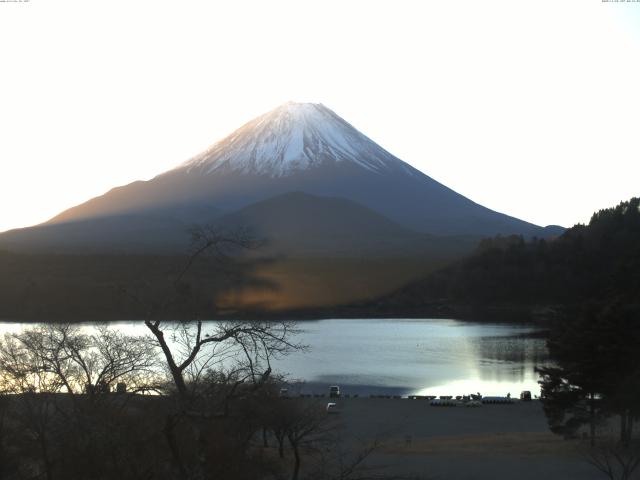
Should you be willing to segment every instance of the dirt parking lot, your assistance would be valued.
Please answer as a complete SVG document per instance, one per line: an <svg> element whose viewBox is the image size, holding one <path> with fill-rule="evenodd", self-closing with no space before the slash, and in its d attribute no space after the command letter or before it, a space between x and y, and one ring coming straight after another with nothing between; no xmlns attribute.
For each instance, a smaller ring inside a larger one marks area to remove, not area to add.
<svg viewBox="0 0 640 480"><path fill-rule="evenodd" d="M480 479L557 480L579 479L584 480L603 478L587 461L583 453L584 447L580 441L566 441L550 432L541 405L538 401L520 402L504 405L484 405L480 407L432 407L427 400L351 398L339 400L341 433L345 441L362 444L377 438L382 445L369 460L369 464L384 467L385 472L418 475L422 478L462 480Z"/></svg>

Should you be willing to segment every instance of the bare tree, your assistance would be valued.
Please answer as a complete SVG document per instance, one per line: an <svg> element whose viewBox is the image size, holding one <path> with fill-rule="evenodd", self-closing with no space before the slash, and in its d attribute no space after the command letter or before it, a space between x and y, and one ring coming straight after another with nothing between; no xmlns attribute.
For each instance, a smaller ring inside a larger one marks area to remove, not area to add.
<svg viewBox="0 0 640 480"><path fill-rule="evenodd" d="M99 458L100 445L117 445L115 438L117 427L132 423L121 415L129 396L98 395L99 391L106 392L113 383L126 383L134 392L155 389L159 379L156 351L146 338L128 336L106 327L97 327L90 333L83 333L81 328L62 324L50 324L27 329L19 333L7 334L0 341L0 390L12 394L10 403L13 444L20 447L22 463L49 480L58 477L63 470L66 477L74 478L70 471L82 467L93 468L90 460Z"/></svg>
<svg viewBox="0 0 640 480"><path fill-rule="evenodd" d="M202 320L197 320L190 324L166 325L159 320L153 321L145 320L145 324L154 335L164 355L165 361L178 393L181 397L186 398L193 395L198 387L198 381L206 371L213 369L232 371L241 382L262 383L272 374L271 360L280 355L285 355L302 347L289 339L296 331L293 322L240 322L224 321L204 324Z"/></svg>
<svg viewBox="0 0 640 480"><path fill-rule="evenodd" d="M285 450L287 443L293 458L293 464L291 470L291 478L295 480L299 478L303 459L321 453L326 446L332 444L335 440L334 435L338 426L335 418L327 415L324 402L310 401L300 398L271 398L270 401L264 403L261 414L268 429L275 437L277 441L279 457L285 461Z"/></svg>
<svg viewBox="0 0 640 480"><path fill-rule="evenodd" d="M58 393L65 392L73 396L82 393L92 393L109 388L117 383L126 383L130 390L139 392L157 389L159 384L157 355L148 338L125 335L105 326L94 327L91 334L83 333L79 327L66 324L48 324L27 329L19 333L5 335L4 341L0 341L0 369L3 373L4 388L13 393L36 392Z"/></svg>
<svg viewBox="0 0 640 480"><path fill-rule="evenodd" d="M257 384L267 379L271 373L271 360L274 356L283 355L303 347L290 341L296 326L291 322L256 322L252 321L203 323L196 311L193 321L174 323L166 322L161 319L161 312L184 297L186 289L182 281L198 260L203 257L213 259L219 267L233 262L230 254L239 250L255 248L261 244L242 229L229 233L224 233L211 226L196 226L191 230L192 238L191 253L161 302L155 302L145 307L146 315L144 323L155 339L163 355L169 373L180 397L186 399L193 394L203 373L212 369L224 369L235 372L236 376L241 371L245 373L243 380ZM136 302L144 304L138 296L129 294Z"/></svg>
<svg viewBox="0 0 640 480"><path fill-rule="evenodd" d="M248 384L253 392L267 383L272 373L272 359L303 348L291 340L296 328L292 322L234 321L202 322L202 312L197 311L197 300L184 280L199 260L213 261L216 267L225 268L234 262L232 253L239 250L256 248L259 244L243 230L225 234L212 227L197 227L192 230L193 241L191 253L161 301L150 303L145 309L144 324L153 336L163 357L166 370L175 388L175 408L166 415L163 432L172 455L175 471L183 478L204 476L206 432L212 428L212 408L222 400L224 417L229 415L229 400L241 391L246 393ZM192 301L193 321L169 322L163 320L166 310L177 303ZM179 432L192 431L193 442ZM223 389L211 384L216 380L221 381ZM145 305L139 297L128 295L140 304ZM217 392L224 392L222 398L211 398ZM186 451L185 444L192 445L191 451Z"/></svg>
<svg viewBox="0 0 640 480"><path fill-rule="evenodd" d="M371 466L366 461L383 446L378 437L364 440L346 436L340 416L327 414L325 407L326 403L299 398L275 398L266 408L269 428L278 441L279 456L286 463L290 455L284 455L290 451L293 461L289 471L291 480L400 480L416 479L420 477L388 473L379 465Z"/></svg>
<svg viewBox="0 0 640 480"><path fill-rule="evenodd" d="M294 457L294 465L291 480L297 480L299 475L301 464L302 454L301 449L315 437L316 439L325 433L327 422L327 417L325 412L316 405L309 405L297 412L297 414L292 416L292 421L288 426L286 432L287 438L292 449Z"/></svg>
<svg viewBox="0 0 640 480"><path fill-rule="evenodd" d="M617 442L612 440L604 440L598 444L590 447L586 454L588 462L607 477L612 480L628 480L632 478L634 473L640 465L640 446L632 442L628 445L621 442Z"/></svg>

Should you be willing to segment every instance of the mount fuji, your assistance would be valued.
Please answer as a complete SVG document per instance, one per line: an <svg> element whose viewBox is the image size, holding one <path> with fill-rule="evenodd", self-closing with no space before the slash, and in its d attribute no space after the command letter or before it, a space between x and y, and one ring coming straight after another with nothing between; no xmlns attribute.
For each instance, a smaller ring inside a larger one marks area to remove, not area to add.
<svg viewBox="0 0 640 480"><path fill-rule="evenodd" d="M508 234L547 236L556 232L483 207L439 183L388 152L322 104L288 102L252 120L195 157L148 181L139 181L119 187L61 213L44 224L0 234L0 246L12 249L34 249L78 251L149 250L184 247L187 226L194 223L217 223L222 226L246 222L262 231L269 230L266 219L271 218L280 232L294 232L288 243L295 244L309 240L297 226L303 218L314 218L316 230L328 239L345 238L344 246L351 242L355 250L373 239L376 245L395 243L395 250L438 236L460 236L475 237ZM313 249L318 250L321 240L316 234ZM328 248L336 248L333 240L328 242Z"/></svg>

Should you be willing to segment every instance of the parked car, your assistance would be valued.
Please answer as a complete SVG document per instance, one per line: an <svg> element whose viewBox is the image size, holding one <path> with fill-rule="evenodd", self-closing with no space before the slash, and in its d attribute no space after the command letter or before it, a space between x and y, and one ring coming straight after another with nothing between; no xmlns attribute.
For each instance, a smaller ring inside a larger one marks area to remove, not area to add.
<svg viewBox="0 0 640 480"><path fill-rule="evenodd" d="M532 400L532 396L530 391L522 391L520 395L520 400L523 401L530 401Z"/></svg>
<svg viewBox="0 0 640 480"><path fill-rule="evenodd" d="M332 402L331 402L327 404L326 411L329 414L335 414L340 413L340 410L337 404Z"/></svg>
<svg viewBox="0 0 640 480"><path fill-rule="evenodd" d="M329 389L329 397L332 398L338 398L341 396L340 391L340 387L338 386L330 386Z"/></svg>

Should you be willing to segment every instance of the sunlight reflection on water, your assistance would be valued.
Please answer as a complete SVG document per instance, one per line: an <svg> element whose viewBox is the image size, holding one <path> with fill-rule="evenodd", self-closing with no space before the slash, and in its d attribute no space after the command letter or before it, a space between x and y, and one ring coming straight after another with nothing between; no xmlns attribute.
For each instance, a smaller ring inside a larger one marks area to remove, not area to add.
<svg viewBox="0 0 640 480"><path fill-rule="evenodd" d="M548 363L548 353L543 339L526 336L537 330L529 326L506 324L485 324L437 319L327 320L303 323L301 341L312 346L310 353L292 355L277 364L279 368L290 373L292 377L320 384L346 384L354 387L367 387L381 391L392 389L395 393L406 394L459 395L480 392L484 395L518 395L521 390L529 390L536 394L540 394L535 367Z"/></svg>
<svg viewBox="0 0 640 480"><path fill-rule="evenodd" d="M539 388L534 368L548 363L548 353L543 339L526 336L536 330L532 327L521 325L476 323L445 319L331 319L315 321L305 321L298 324L301 332L296 340L311 347L306 353L298 352L274 362L275 370L288 374L289 379L300 379L308 383L302 390L325 393L326 385L341 384L344 392L392 392L400 394L437 395L459 395L480 392L484 395L518 395L521 390L529 390L539 395ZM112 327L129 334L146 334L147 330L140 321L111 322ZM1 323L0 333L18 331L30 325L19 323ZM92 324L84 324L83 329L90 331Z"/></svg>

